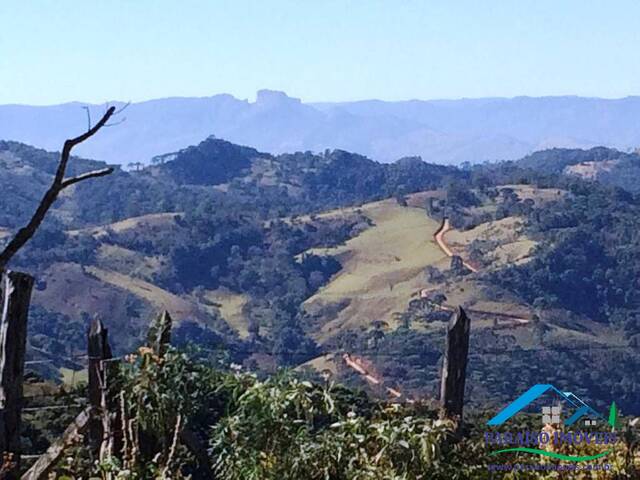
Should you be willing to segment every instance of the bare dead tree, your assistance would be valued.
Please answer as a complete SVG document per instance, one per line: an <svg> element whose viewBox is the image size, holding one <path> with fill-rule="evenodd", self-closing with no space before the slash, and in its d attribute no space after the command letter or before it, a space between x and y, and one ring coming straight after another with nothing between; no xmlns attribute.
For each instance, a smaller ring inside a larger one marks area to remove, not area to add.
<svg viewBox="0 0 640 480"><path fill-rule="evenodd" d="M89 108L88 106L84 106L80 108L82 108L86 111L87 121L87 130L90 130L92 126L90 109Z"/></svg>
<svg viewBox="0 0 640 480"><path fill-rule="evenodd" d="M92 128L89 124L88 130L82 135L65 141L61 154L59 164L52 184L45 194L28 224L19 230L14 237L0 254L0 273L4 270L9 262L14 256L34 235L42 223L47 213L64 189L83 181L93 178L102 177L112 173L114 168L106 168L89 172L70 178L65 178L66 170L73 148L87 140L108 124L109 119L118 113L114 106L108 108L100 120Z"/></svg>

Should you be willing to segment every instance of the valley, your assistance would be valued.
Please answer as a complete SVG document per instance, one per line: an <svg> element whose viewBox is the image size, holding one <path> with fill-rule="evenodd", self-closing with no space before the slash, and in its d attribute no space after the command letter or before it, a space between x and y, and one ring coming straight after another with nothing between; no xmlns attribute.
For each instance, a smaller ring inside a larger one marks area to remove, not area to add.
<svg viewBox="0 0 640 480"><path fill-rule="evenodd" d="M112 329L118 352L132 351L141 340L144 325L160 310L169 310L175 321L177 342L207 337L203 349L227 349L235 362L271 372L282 364L314 377L329 369L334 378L366 388L385 398L395 389L410 399L433 395L446 323L454 307L462 306L472 319L472 348L471 403L508 394L501 386L479 388L478 379L490 374L492 357L507 363L507 377L515 375L524 360L537 366L533 374L549 371L541 363L546 351L567 363L576 347L592 357L607 348L614 353L635 343L624 329L581 304L572 307L556 296L566 294L556 283L539 280L527 271L548 272L563 263L544 259L547 254L573 259L569 251L585 243L562 244L575 230L566 216L574 210L582 216L580 181L573 175L550 177L510 164L490 164L467 171L431 165L411 158L386 166L348 152L300 153L276 157L210 138L147 169L131 172L117 171L104 185L89 192L78 187L57 204L53 219L20 260L22 268L31 269L39 279L33 300L38 309L33 325L35 343L27 350L30 360L51 359L44 353L54 349L69 357L84 350L83 332L90 318L101 317ZM58 382L85 367L66 363L39 373ZM538 161L566 168L565 157L534 156L522 160L527 166ZM366 381L342 358L345 353L379 382ZM6 210L1 232L11 233L20 222ZM28 148L7 144L12 159L29 159ZM584 200L593 203L598 198L611 198L604 190ZM76 169L97 167L78 158ZM96 220L80 214L84 207L95 212ZM8 186L15 178L4 173L0 180ZM195 170L208 172L193 185ZM569 265L560 273L567 281L572 271Z"/></svg>

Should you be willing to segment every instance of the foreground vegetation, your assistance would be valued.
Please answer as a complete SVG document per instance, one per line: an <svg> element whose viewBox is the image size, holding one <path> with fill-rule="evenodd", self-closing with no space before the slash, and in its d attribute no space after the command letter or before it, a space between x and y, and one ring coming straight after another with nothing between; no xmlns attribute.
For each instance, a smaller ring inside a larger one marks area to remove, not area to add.
<svg viewBox="0 0 640 480"><path fill-rule="evenodd" d="M406 405L375 401L364 394L330 383L312 383L285 372L261 379L232 365L231 369L210 367L193 359L193 355L171 349L161 356L145 346L119 367L118 380L113 386L123 431L120 447L100 459L79 437L55 469L54 478L119 478L142 479L171 478L220 478L232 480L306 479L313 480L362 479L397 480L494 478L487 465L498 463L536 463L541 460L525 455L504 457L499 461L490 455L483 439L485 415L472 415L462 427L451 420L440 419L434 406L424 402ZM636 438L630 429L607 460L614 468L606 478L637 478ZM207 459L195 458L182 442L182 433L187 429L209 440ZM507 472L502 478L557 478L550 474ZM574 478L605 478L588 472Z"/></svg>

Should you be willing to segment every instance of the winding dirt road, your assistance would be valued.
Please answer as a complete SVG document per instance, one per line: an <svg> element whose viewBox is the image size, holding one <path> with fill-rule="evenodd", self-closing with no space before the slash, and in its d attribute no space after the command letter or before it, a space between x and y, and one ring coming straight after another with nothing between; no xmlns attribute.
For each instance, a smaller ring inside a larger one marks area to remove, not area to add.
<svg viewBox="0 0 640 480"><path fill-rule="evenodd" d="M441 249L447 256L452 257L455 255L451 248L447 244L444 238L447 232L452 229L448 218L445 218L441 226L436 232L434 236L436 242ZM463 265L468 269L473 272L478 272L478 269L467 262L463 260Z"/></svg>
<svg viewBox="0 0 640 480"><path fill-rule="evenodd" d="M344 353L343 358L346 365L362 376L373 385L383 385L384 380L367 369L363 363L359 358L353 356L349 353ZM512 324L502 326L514 327L527 325L532 320L529 318L525 318L500 312L494 312L476 309L466 309L470 314L485 315L490 315L499 318L511 320ZM434 235L434 239L443 252L449 257L453 257L455 254L445 240L445 235L452 229L448 218L445 218L440 227ZM399 390L385 386L385 391L397 399L403 398L403 395ZM447 305L439 305L433 304L437 309L454 312L454 307ZM463 260L463 265L472 272L478 272L479 269Z"/></svg>
<svg viewBox="0 0 640 480"><path fill-rule="evenodd" d="M445 218L439 228L434 235L434 239L443 252L448 256L451 257L455 255L450 246L446 243L445 238L446 233L452 230L449 219ZM520 317L513 315L500 312L496 312L474 309L466 309L470 314L491 315L500 318L506 318L511 320L515 323L513 326L530 324L531 319ZM479 271L479 269L463 260L463 265L471 271L475 273ZM454 312L454 307L445 305L439 305L438 307L443 310Z"/></svg>
<svg viewBox="0 0 640 480"><path fill-rule="evenodd" d="M366 369L362 362L356 357L353 357L350 353L345 353L343 356L344 363L361 375L370 383L374 385L383 385L384 380ZM386 386L385 389L388 393L397 399L401 398L404 395L396 389Z"/></svg>

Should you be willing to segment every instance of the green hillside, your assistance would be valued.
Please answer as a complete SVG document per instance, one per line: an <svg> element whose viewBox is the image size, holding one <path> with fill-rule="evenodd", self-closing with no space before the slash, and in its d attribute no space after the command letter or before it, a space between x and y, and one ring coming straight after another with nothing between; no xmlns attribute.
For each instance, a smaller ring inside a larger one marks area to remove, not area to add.
<svg viewBox="0 0 640 480"><path fill-rule="evenodd" d="M268 372L280 366L330 368L344 381L365 387L366 383L340 361L343 352L361 356L381 375L412 396L432 395L437 378L445 325L453 307L463 305L472 317L474 361L470 379L471 402L509 397L508 383L481 382L492 374L495 361L507 362L503 376L518 384L562 377L549 366L521 373L524 364L544 365L545 355L555 355L557 365L597 362L591 377L582 379L586 389L597 391L627 378L618 399L625 409L636 409L634 353L640 331L634 311L638 290L633 280L637 240L628 234L636 223L640 207L631 195L567 175L556 175L510 162L457 169L432 165L410 158L387 166L343 151L272 156L210 138L198 146L162 157L152 167L130 172L120 170L89 187L81 184L58 202L41 231L15 261L14 267L31 272L38 278L30 327L29 358L35 360L84 352L87 322L97 314L109 326L118 352L129 352L141 342L145 323L160 309L169 309L177 322L176 342L199 340L206 349L225 349L235 362ZM56 156L15 143L3 143L1 178L5 185L29 185L24 195L7 186L0 212L3 241L14 231L46 186ZM463 268L445 254L432 238L446 214L453 229L444 236L451 251L463 258ZM38 182L20 183L23 167L37 173ZM93 167L94 162L73 159L78 170ZM203 169L210 172L201 182L191 178ZM610 374L612 366L623 361L629 366ZM60 360L58 367L83 368ZM25 205L25 211L11 209L15 204ZM576 292L584 292L582 299L575 302ZM478 272L465 271L465 262Z"/></svg>

